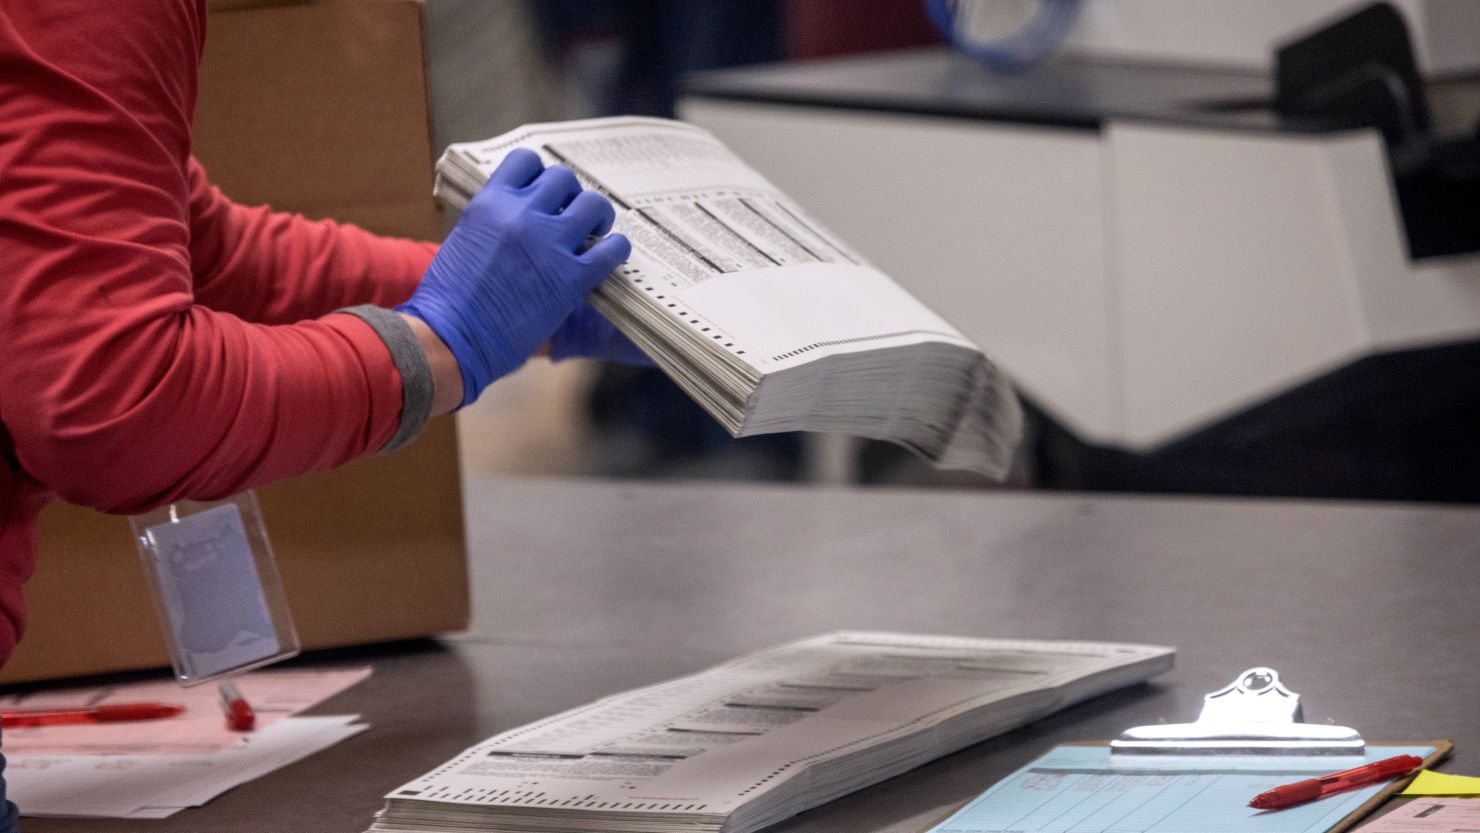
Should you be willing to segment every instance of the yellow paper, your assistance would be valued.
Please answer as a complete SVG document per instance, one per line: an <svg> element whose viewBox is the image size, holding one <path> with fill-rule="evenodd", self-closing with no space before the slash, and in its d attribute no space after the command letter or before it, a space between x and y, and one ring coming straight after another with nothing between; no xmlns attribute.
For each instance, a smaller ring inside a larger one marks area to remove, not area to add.
<svg viewBox="0 0 1480 833"><path fill-rule="evenodd" d="M1401 795L1438 796L1480 796L1480 777L1463 776L1440 773L1424 770L1402 791Z"/></svg>

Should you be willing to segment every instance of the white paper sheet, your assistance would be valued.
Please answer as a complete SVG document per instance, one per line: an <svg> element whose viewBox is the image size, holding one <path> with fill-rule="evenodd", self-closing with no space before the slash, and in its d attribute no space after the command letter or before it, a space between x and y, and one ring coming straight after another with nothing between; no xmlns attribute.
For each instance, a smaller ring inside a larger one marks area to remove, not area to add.
<svg viewBox="0 0 1480 833"><path fill-rule="evenodd" d="M320 751L369 728L356 722L358 715L286 718L229 749L191 754L27 755L8 758L5 774L9 798L20 807L23 816L109 817L114 818L163 818L188 807L199 806L227 790Z"/></svg>

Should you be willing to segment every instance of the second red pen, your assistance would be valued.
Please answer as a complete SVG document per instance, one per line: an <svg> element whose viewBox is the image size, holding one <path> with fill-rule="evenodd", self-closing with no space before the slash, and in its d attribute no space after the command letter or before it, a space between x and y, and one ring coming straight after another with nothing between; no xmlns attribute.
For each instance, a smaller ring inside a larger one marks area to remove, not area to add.
<svg viewBox="0 0 1480 833"><path fill-rule="evenodd" d="M1267 810L1280 809L1314 800L1335 793L1358 788L1406 774L1423 765L1423 759L1410 755L1400 755L1337 773L1305 780L1267 790L1254 798L1248 805L1256 809Z"/></svg>

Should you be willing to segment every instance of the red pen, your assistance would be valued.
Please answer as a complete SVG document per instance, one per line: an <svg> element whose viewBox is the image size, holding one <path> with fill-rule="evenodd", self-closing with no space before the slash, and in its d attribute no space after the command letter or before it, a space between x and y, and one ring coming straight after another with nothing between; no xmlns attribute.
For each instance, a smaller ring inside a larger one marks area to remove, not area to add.
<svg viewBox="0 0 1480 833"><path fill-rule="evenodd" d="M234 684L227 682L222 682L217 685L222 701L222 707L225 714L228 728L232 730L245 732L253 730L255 725L255 714L250 705L241 694Z"/></svg>
<svg viewBox="0 0 1480 833"><path fill-rule="evenodd" d="M173 717L185 711L184 705L154 702L103 704L97 706L78 708L21 710L0 712L0 725L6 728L149 720Z"/></svg>
<svg viewBox="0 0 1480 833"><path fill-rule="evenodd" d="M1259 794L1249 803L1250 807L1262 810L1281 809L1310 801L1336 793L1355 789L1406 774L1423 765L1423 759L1410 755L1400 755L1348 770L1277 787Z"/></svg>

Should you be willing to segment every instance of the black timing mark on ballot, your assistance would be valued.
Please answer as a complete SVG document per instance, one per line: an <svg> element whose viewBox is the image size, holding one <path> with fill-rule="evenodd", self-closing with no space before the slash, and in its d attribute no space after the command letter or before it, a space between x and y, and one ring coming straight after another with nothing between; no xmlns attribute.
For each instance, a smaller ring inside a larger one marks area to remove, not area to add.
<svg viewBox="0 0 1480 833"><path fill-rule="evenodd" d="M818 262L825 262L823 257L809 247L789 231L762 212L744 198L739 198L739 203L754 214L763 222L775 229L776 231Z"/></svg>
<svg viewBox="0 0 1480 833"><path fill-rule="evenodd" d="M744 245L757 253L776 266L780 266L781 262L762 249L729 225L699 202L694 202L693 206L712 220L725 231Z"/></svg>
<svg viewBox="0 0 1480 833"><path fill-rule="evenodd" d="M831 241L800 216L783 203L778 201L773 204L817 239L832 248L848 262L857 265L857 261L845 251Z"/></svg>
<svg viewBox="0 0 1480 833"><path fill-rule="evenodd" d="M636 209L634 213L643 219L678 246L685 251L708 266L714 273L723 274L725 270L707 258L697 249L664 225L656 220L647 213L647 209Z"/></svg>

